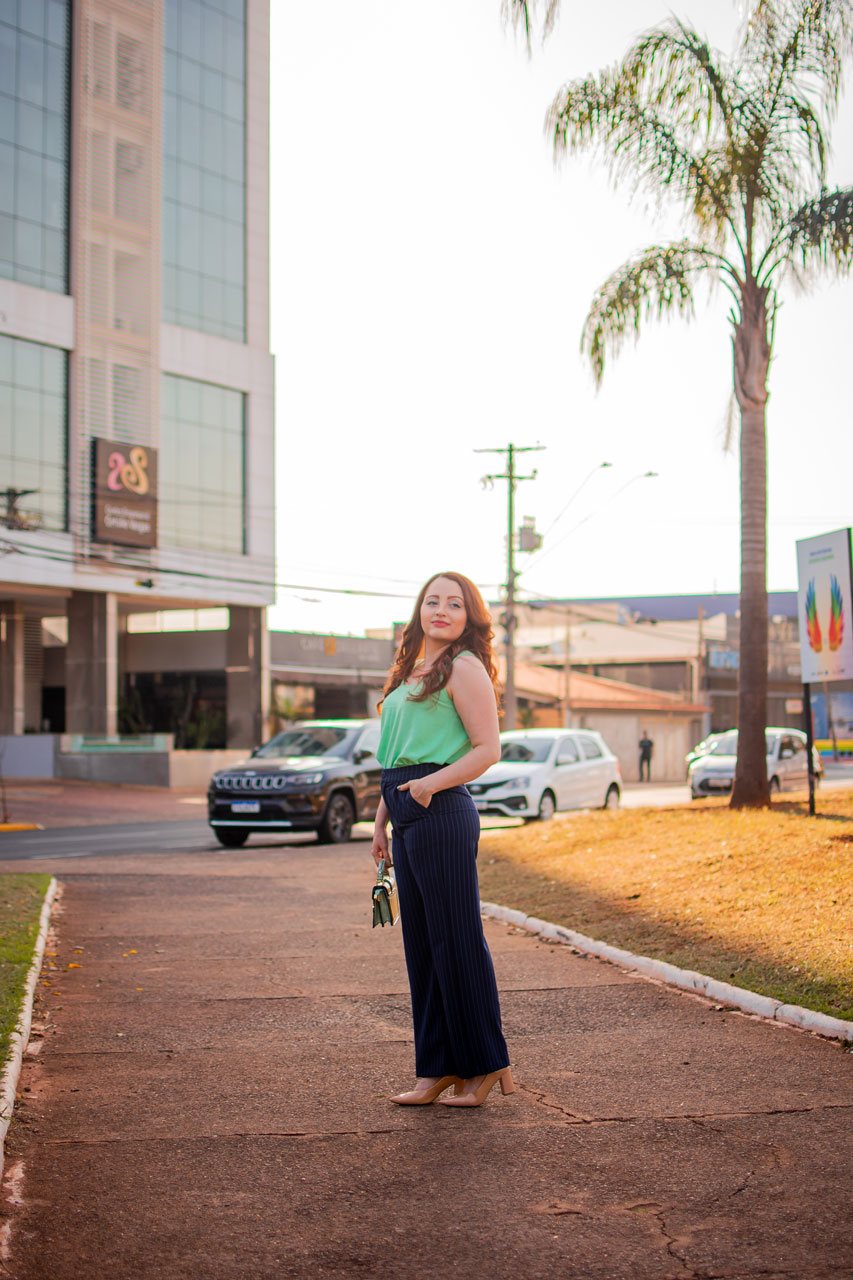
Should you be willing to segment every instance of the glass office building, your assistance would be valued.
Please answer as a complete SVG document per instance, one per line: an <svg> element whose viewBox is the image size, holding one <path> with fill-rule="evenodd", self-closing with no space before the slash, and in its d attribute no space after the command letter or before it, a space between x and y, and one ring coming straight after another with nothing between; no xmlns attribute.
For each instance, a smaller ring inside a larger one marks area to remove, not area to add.
<svg viewBox="0 0 853 1280"><path fill-rule="evenodd" d="M70 5L68 0L6 0L0 7L0 276L64 294L68 290L69 140L70 108Z"/></svg>
<svg viewBox="0 0 853 1280"><path fill-rule="evenodd" d="M164 44L163 147L163 315L169 322L243 342L245 325L245 0L167 0Z"/></svg>
<svg viewBox="0 0 853 1280"><path fill-rule="evenodd" d="M0 0L0 551L0 736L53 728L81 734L115 733L124 619L143 610L228 606L232 622L229 637L229 735L235 744L256 740L263 712L257 638L273 591L273 364L269 349L269 0ZM65 618L68 637L62 670L53 673L50 699L32 638L42 619Z"/></svg>

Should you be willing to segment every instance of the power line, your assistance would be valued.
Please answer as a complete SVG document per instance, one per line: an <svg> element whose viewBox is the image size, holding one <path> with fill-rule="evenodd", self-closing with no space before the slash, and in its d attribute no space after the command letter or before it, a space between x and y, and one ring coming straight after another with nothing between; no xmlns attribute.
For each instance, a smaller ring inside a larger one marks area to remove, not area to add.
<svg viewBox="0 0 853 1280"><path fill-rule="evenodd" d="M248 586L289 591L308 592L355 597L401 600L410 599L415 591L411 590L397 592L366 589L334 587L257 578L166 567L155 567L142 562L132 562L117 560L98 560L61 552L54 549L31 544L27 547L20 546L0 537L0 554L17 554L77 567L96 564L100 567L129 570L140 577L156 578L165 575ZM384 581L397 581L410 585L409 580L384 579Z"/></svg>
<svg viewBox="0 0 853 1280"><path fill-rule="evenodd" d="M10 543L5 539L0 539L0 545L7 553L18 554L74 566L90 566L94 563L101 563L105 568L128 569L139 575L145 574L155 577L167 575L186 578L238 584L246 586L353 596L394 599L409 599L410 592L387 592L349 588L337 588L286 582L270 579L262 579L165 567L155 567L140 563L132 563L115 560L99 562L79 556L65 555L46 548L23 548Z"/></svg>
<svg viewBox="0 0 853 1280"><path fill-rule="evenodd" d="M581 483L575 490L564 506L542 535L543 539L547 537L554 528L589 481L599 470L612 467L613 464L606 462L602 462L592 469Z"/></svg>
<svg viewBox="0 0 853 1280"><path fill-rule="evenodd" d="M534 566L538 567L542 560L565 543L581 526L600 514L604 509L629 487L638 480L645 478L656 478L658 473L650 470L636 475L612 494L595 510L576 523L553 545L535 554L528 566L528 570Z"/></svg>

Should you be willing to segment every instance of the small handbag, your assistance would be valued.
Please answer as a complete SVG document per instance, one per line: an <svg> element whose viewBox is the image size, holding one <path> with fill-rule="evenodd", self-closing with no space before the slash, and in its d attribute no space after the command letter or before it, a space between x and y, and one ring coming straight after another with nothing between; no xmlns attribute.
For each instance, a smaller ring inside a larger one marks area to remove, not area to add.
<svg viewBox="0 0 853 1280"><path fill-rule="evenodd" d="M377 879L372 891L373 917L373 928L380 924L383 928L386 923L393 926L399 918L399 904L396 886L390 874L386 874L385 868L386 864L384 858L378 863L377 874Z"/></svg>

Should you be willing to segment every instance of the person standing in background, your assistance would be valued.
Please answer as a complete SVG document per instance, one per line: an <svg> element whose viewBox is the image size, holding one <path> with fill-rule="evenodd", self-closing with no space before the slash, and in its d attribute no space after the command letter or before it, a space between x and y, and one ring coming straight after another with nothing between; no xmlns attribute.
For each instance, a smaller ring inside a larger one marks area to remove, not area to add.
<svg viewBox="0 0 853 1280"><path fill-rule="evenodd" d="M645 781L650 781L650 769L654 744L648 735L648 731L644 728L643 735L639 741L639 779L642 783L644 779L644 769L645 771Z"/></svg>

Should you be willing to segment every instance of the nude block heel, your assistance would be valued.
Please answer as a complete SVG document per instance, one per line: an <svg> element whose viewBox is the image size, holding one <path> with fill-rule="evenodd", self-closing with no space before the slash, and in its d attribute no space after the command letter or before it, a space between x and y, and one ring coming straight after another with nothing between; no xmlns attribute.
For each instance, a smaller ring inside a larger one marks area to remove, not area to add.
<svg viewBox="0 0 853 1280"><path fill-rule="evenodd" d="M424 1088L411 1090L392 1097L391 1101L399 1105L427 1105L433 1102L438 1096L452 1085L454 1086L454 1092L458 1094L464 1083L461 1078L454 1076L445 1076L440 1078L433 1084Z"/></svg>
<svg viewBox="0 0 853 1280"><path fill-rule="evenodd" d="M482 1105L489 1093L496 1084L500 1083L502 1095L507 1095L516 1091L510 1066L486 1075L480 1079L480 1083L474 1087L466 1080L464 1090L451 1097L437 1099L442 1105L457 1107L476 1107Z"/></svg>

